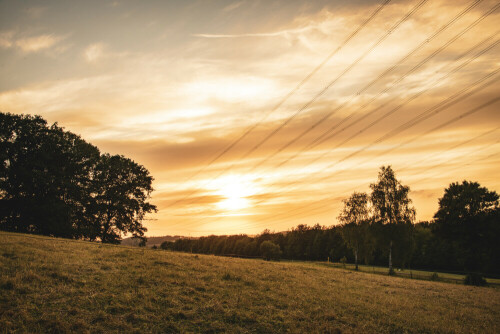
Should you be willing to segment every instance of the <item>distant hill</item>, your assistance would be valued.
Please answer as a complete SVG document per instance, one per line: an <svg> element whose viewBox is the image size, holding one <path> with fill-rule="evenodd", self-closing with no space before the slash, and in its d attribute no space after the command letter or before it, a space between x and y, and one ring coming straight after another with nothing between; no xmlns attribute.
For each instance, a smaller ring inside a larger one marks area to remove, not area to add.
<svg viewBox="0 0 500 334"><path fill-rule="evenodd" d="M147 240L146 247L151 247L155 246L159 247L164 241L174 241L181 238L185 238L182 236L174 235L176 236L165 236L151 237L147 237ZM124 238L121 243L122 245L131 246L138 246L139 244L139 240L131 237L127 237L129 238Z"/></svg>

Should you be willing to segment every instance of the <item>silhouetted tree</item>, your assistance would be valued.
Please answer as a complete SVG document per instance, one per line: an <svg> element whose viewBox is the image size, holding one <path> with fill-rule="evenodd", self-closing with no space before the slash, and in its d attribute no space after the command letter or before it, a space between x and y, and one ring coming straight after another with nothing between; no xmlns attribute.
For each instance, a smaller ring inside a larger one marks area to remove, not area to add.
<svg viewBox="0 0 500 334"><path fill-rule="evenodd" d="M121 233L131 233L135 236L142 238L146 229L141 225L146 213L155 211L156 207L147 202L152 189L151 184L153 179L145 168L121 156L101 155L98 149L71 132L65 131L56 124L49 126L45 120L38 116L18 115L0 113L0 229L5 230L40 234L70 238L99 239L104 242L120 242Z"/></svg>
<svg viewBox="0 0 500 334"><path fill-rule="evenodd" d="M369 209L368 205L369 201L369 196L365 193L354 192L348 199L343 200L343 208L338 218L343 223L342 234L347 245L353 250L355 258L355 269L358 270L358 257L359 251L364 245L368 243L368 227Z"/></svg>
<svg viewBox="0 0 500 334"><path fill-rule="evenodd" d="M79 136L64 131L56 124L49 126L40 116L22 116L0 113L0 229L64 237L74 237L85 233L87 221L86 205L91 199L88 191L91 181L93 167L100 157L98 149L82 140Z"/></svg>
<svg viewBox="0 0 500 334"><path fill-rule="evenodd" d="M401 249L409 246L409 241L407 237L410 233L410 230L415 218L415 210L411 205L412 200L408 198L409 186L404 186L396 178L391 166L382 166L378 176L378 181L370 185L372 192L371 197L375 218L379 220L383 225L383 233L380 234L383 240L388 243L389 259L389 273L393 272L392 261L393 243L398 242Z"/></svg>
<svg viewBox="0 0 500 334"><path fill-rule="evenodd" d="M119 242L121 233L130 233L136 238L143 238L146 229L142 224L145 214L157 211L155 206L146 201L153 190L152 185L153 179L146 168L123 156L104 154L100 159L95 169L94 176L94 185L92 192L94 199L90 209L93 215L94 224L98 227L97 235L104 242L114 243Z"/></svg>
<svg viewBox="0 0 500 334"><path fill-rule="evenodd" d="M485 269L492 266L493 259L498 257L500 250L498 245L500 224L498 219L499 215L499 195L494 191L490 191L476 182L463 181L462 183L452 183L445 190L443 197L439 199L439 208L434 216L435 220L434 232L442 239L456 245L456 249L460 250L461 254L456 254L465 270L474 270Z"/></svg>

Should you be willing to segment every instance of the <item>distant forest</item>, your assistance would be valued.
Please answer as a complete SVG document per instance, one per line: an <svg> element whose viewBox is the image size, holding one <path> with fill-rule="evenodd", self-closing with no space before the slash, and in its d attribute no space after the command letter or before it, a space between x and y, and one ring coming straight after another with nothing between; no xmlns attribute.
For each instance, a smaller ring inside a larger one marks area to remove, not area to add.
<svg viewBox="0 0 500 334"><path fill-rule="evenodd" d="M391 167L381 167L378 182L371 184L372 194L354 193L344 201L344 207L338 219L343 223L332 227L299 225L290 231L274 233L267 230L253 237L247 235L211 236L196 238L185 238L162 243L161 248L171 250L207 254L253 257L262 257L269 260L282 258L291 260L332 261L348 261L357 265L358 261L365 264L388 266L392 272L392 265L402 268L457 271L462 272L479 272L485 274L500 274L500 211L498 194L474 182L451 183L439 201L439 208L432 221L414 223L415 211L408 196L409 187L403 185L397 180Z"/></svg>
<svg viewBox="0 0 500 334"><path fill-rule="evenodd" d="M120 243L123 234L130 234L145 243L144 233L148 230L141 224L147 213L156 211L156 207L148 202L151 193L153 178L146 168L121 155L101 154L98 148L88 143L77 135L63 129L56 124L50 125L40 116L18 115L0 112L0 230L25 233L30 233L111 243Z"/></svg>

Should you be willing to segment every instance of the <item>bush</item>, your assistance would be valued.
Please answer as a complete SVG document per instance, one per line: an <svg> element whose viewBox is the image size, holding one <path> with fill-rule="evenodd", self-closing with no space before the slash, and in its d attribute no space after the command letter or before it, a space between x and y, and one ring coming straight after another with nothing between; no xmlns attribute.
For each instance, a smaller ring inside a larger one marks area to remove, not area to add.
<svg viewBox="0 0 500 334"><path fill-rule="evenodd" d="M160 248L164 250L173 249L173 242L167 241L165 241L161 243Z"/></svg>
<svg viewBox="0 0 500 334"><path fill-rule="evenodd" d="M464 282L465 285L480 286L486 286L487 284L486 280L484 279L482 275L475 273L470 273L465 277Z"/></svg>
<svg viewBox="0 0 500 334"><path fill-rule="evenodd" d="M439 279L439 277L437 273L435 272L430 276L430 280L434 281L438 281Z"/></svg>
<svg viewBox="0 0 500 334"><path fill-rule="evenodd" d="M271 260L279 260L282 253L279 246L270 241L265 241L261 243L260 247L260 251L264 259L268 261Z"/></svg>

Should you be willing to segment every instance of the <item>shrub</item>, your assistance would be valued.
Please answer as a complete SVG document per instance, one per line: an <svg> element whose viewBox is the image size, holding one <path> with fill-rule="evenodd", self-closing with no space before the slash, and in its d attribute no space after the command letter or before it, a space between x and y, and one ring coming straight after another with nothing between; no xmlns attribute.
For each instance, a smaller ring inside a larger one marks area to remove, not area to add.
<svg viewBox="0 0 500 334"><path fill-rule="evenodd" d="M439 280L439 277L437 273L435 272L430 276L430 280L435 281Z"/></svg>
<svg viewBox="0 0 500 334"><path fill-rule="evenodd" d="M161 243L160 248L164 250L173 249L173 242L167 241L165 241Z"/></svg>
<svg viewBox="0 0 500 334"><path fill-rule="evenodd" d="M487 284L486 280L484 279L482 275L475 273L470 273L465 277L464 282L465 285L480 286L486 286Z"/></svg>
<svg viewBox="0 0 500 334"><path fill-rule="evenodd" d="M261 243L260 248L261 253L264 259L268 261L271 260L279 260L282 253L280 247L272 242L270 241L265 241Z"/></svg>

